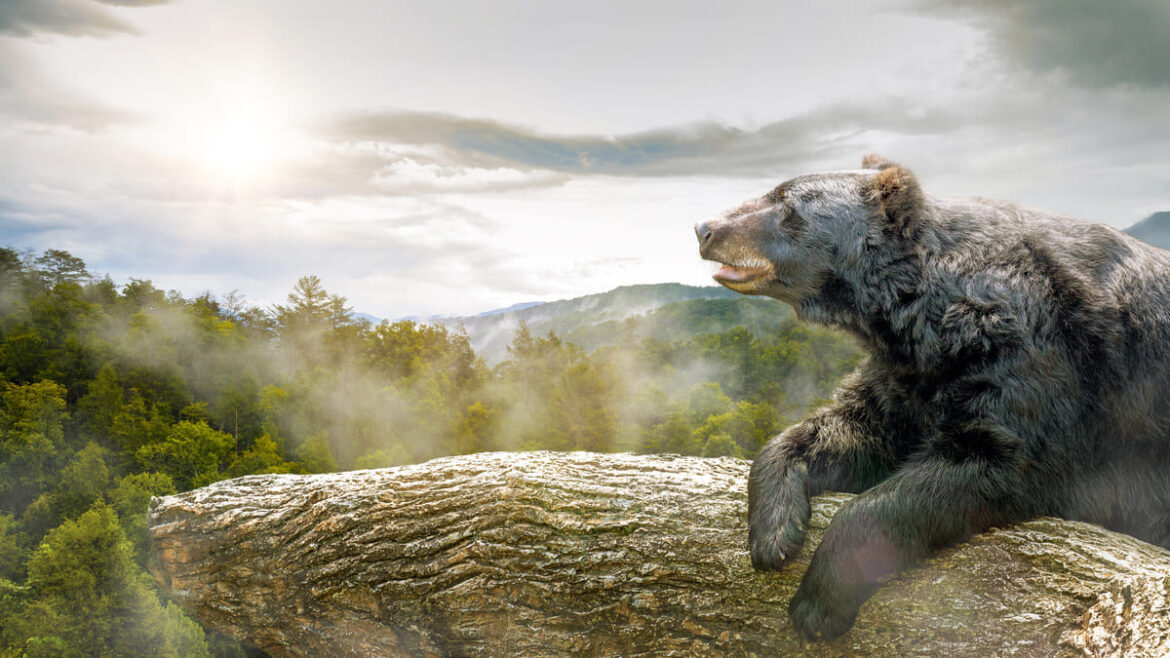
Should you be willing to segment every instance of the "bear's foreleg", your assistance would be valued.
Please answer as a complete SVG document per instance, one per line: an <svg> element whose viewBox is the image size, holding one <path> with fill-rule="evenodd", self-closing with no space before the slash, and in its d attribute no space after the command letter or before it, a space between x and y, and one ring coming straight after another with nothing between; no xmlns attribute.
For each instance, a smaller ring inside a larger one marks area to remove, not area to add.
<svg viewBox="0 0 1170 658"><path fill-rule="evenodd" d="M1017 498L1027 488L1019 485L1017 472L1009 466L973 459L958 461L933 457L904 466L896 475L862 494L842 508L830 524L788 609L797 629L812 639L830 639L844 633L852 624L860 606L885 580L935 551L995 525L1021 520L1029 515Z"/></svg>
<svg viewBox="0 0 1170 658"><path fill-rule="evenodd" d="M762 570L776 570L794 555L803 541L810 512L809 496L828 490L857 493L863 491L889 477L913 448L911 437L921 435L905 413L907 395L873 370L864 368L838 392L836 405L788 429L766 445L753 462L749 482L749 543L753 567Z"/></svg>

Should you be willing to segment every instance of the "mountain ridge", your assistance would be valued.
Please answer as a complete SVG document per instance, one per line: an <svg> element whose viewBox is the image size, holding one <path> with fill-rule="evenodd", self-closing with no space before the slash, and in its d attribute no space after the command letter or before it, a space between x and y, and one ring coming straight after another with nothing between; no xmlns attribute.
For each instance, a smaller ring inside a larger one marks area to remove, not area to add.
<svg viewBox="0 0 1170 658"><path fill-rule="evenodd" d="M1170 211L1160 211L1153 214L1123 230L1123 232L1157 247L1170 250Z"/></svg>
<svg viewBox="0 0 1170 658"><path fill-rule="evenodd" d="M621 286L604 292L542 303L525 303L472 315L435 318L433 322L455 329L463 328L471 340L472 347L490 363L502 360L516 330L523 322L533 334L542 335L554 330L574 343L570 334L609 323L619 323L629 318L641 316L674 303L722 299L747 299L737 293L718 286L691 286L679 283L657 283ZM610 330L601 330L581 346L589 350L610 341L616 330L611 325Z"/></svg>

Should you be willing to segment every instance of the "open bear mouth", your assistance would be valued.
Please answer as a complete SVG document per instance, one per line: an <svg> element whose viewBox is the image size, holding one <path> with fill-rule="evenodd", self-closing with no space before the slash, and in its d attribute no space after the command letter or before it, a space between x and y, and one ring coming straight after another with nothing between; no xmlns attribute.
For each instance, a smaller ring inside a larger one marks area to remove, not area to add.
<svg viewBox="0 0 1170 658"><path fill-rule="evenodd" d="M770 275L772 268L767 265L760 264L742 265L733 265L721 262L721 267L714 273L713 278L719 283L743 284L752 282Z"/></svg>

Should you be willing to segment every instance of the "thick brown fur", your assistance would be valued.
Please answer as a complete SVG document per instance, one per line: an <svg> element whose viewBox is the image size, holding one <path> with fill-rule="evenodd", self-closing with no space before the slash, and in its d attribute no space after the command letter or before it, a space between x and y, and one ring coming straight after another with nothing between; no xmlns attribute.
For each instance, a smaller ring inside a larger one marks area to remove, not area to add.
<svg viewBox="0 0 1170 658"><path fill-rule="evenodd" d="M883 214L897 230L902 231L911 226L925 211L925 199L916 179L909 171L898 165L890 164L878 172L873 179L870 193L873 200L877 202Z"/></svg>
<svg viewBox="0 0 1170 658"><path fill-rule="evenodd" d="M882 170L891 167L898 166L896 163L881 155L873 153L863 157L862 162L862 167L868 169Z"/></svg>

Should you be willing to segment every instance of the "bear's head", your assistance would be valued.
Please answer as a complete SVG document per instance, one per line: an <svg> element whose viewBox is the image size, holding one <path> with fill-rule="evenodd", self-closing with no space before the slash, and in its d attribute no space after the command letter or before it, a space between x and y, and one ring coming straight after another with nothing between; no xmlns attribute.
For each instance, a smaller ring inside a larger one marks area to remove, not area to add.
<svg viewBox="0 0 1170 658"><path fill-rule="evenodd" d="M908 170L884 158L872 155L863 159L863 169L801 176L782 183L768 193L695 226L702 258L723 264L713 277L721 284L740 293L771 296L796 305L818 294L831 275L841 276L844 270L870 266L882 253L890 257L913 238L923 221L925 201L917 182Z"/></svg>

